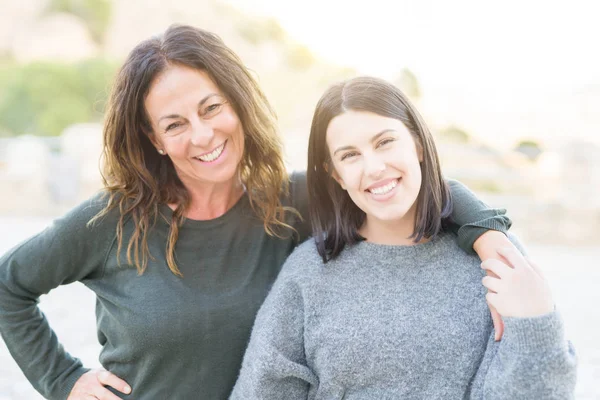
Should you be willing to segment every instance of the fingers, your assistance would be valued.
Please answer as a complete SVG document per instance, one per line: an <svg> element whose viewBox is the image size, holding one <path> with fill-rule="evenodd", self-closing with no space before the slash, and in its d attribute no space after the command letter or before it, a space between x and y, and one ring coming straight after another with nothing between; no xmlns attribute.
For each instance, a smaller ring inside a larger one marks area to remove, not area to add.
<svg viewBox="0 0 600 400"><path fill-rule="evenodd" d="M486 300L488 303L488 305L492 306L495 310L498 297L498 294L490 292L489 291L486 295Z"/></svg>
<svg viewBox="0 0 600 400"><path fill-rule="evenodd" d="M487 276L482 279L482 284L489 290L493 292L498 293L500 290L501 284L501 280L490 276Z"/></svg>
<svg viewBox="0 0 600 400"><path fill-rule="evenodd" d="M499 341L502 337L503 336L504 324L502 319L500 315L494 307L490 304L488 304L490 310L494 328L495 334L495 341Z"/></svg>
<svg viewBox="0 0 600 400"><path fill-rule="evenodd" d="M536 273L541 277L545 279L544 275L538 264L528 257L525 257L525 258L527 262Z"/></svg>
<svg viewBox="0 0 600 400"><path fill-rule="evenodd" d="M481 263L481 267L486 270L493 272L497 276L501 278L507 275L512 272L512 268L506 264L498 260L494 259L487 259Z"/></svg>
<svg viewBox="0 0 600 400"><path fill-rule="evenodd" d="M519 250L514 247L502 247L497 249L498 254L505 258L508 262L513 268L519 268L527 266L527 262L524 257L519 251Z"/></svg>
<svg viewBox="0 0 600 400"><path fill-rule="evenodd" d="M117 396L115 395L107 389L103 387L100 387L95 391L94 396L96 397L92 397L95 399L102 400L122 400Z"/></svg>
<svg viewBox="0 0 600 400"><path fill-rule="evenodd" d="M131 392L131 388L126 382L110 372L105 370L101 370L97 375L98 380L102 385L109 386L123 393L128 394ZM117 399L119 398L113 395ZM111 395L113 394L109 392Z"/></svg>

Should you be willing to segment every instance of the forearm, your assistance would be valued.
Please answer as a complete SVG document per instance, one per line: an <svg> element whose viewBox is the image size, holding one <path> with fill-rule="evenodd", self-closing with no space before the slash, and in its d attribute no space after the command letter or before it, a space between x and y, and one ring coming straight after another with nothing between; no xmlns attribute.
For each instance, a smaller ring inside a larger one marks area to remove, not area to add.
<svg viewBox="0 0 600 400"><path fill-rule="evenodd" d="M504 247L514 247L514 245L504 233L492 230L486 230L483 234L476 239L473 244L473 249L482 261L488 259L497 259L502 260L502 257L498 254L497 249Z"/></svg>
<svg viewBox="0 0 600 400"><path fill-rule="evenodd" d="M86 371L79 360L69 355L61 345L38 306L38 299L42 295L61 285L87 278L100 275L105 257L107 246L114 234L114 228L94 231L85 226L96 210L87 202L62 218L54 221L51 226L13 249L0 258L0 330L9 351L32 385L47 398L65 399L77 379Z"/></svg>
<svg viewBox="0 0 600 400"><path fill-rule="evenodd" d="M495 231L499 232L506 233L512 224L511 220L506 215L506 210L491 208L482 201L462 183L454 180L448 180L453 206L451 221L457 226L458 242L461 248L466 251L472 253L474 252L474 244L481 236L487 232Z"/></svg>
<svg viewBox="0 0 600 400"><path fill-rule="evenodd" d="M35 300L25 298L10 290L5 283L0 282L0 331L8 349L14 359L34 388L46 398L51 399L65 399L78 378L87 371L79 360L69 355L60 344L42 312L38 308Z"/></svg>

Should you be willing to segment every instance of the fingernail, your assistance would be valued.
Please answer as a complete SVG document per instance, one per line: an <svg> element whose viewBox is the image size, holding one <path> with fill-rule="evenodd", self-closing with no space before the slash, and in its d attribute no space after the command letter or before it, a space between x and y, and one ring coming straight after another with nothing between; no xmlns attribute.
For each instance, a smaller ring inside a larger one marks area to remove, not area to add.
<svg viewBox="0 0 600 400"><path fill-rule="evenodd" d="M124 392L127 394L129 394L131 392L131 388L129 386L125 386L124 388Z"/></svg>

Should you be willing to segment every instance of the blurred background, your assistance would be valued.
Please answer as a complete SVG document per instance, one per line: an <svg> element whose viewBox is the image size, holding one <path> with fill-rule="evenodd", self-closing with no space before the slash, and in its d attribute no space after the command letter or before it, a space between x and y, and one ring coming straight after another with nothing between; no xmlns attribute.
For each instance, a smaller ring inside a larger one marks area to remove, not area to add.
<svg viewBox="0 0 600 400"><path fill-rule="evenodd" d="M350 2L334 0L291 2L267 0L0 0L0 254L48 225L56 217L102 188L99 172L103 110L113 76L128 52L139 42L177 22L190 24L218 33L254 73L277 112L291 170L305 168L306 146L313 109L321 93L333 82L361 74L376 75L396 83L413 100L434 133L446 176L461 180L491 206L507 208L515 231L547 274L580 359L577 399L600 399L600 326L598 281L600 277L600 60L595 49L600 36L599 7L595 1L519 1L487 2L463 0L448 2L431 0ZM43 296L41 304L64 345L90 367L97 366L98 345L95 338L94 295L77 283ZM0 347L0 399L39 399L1 342Z"/></svg>

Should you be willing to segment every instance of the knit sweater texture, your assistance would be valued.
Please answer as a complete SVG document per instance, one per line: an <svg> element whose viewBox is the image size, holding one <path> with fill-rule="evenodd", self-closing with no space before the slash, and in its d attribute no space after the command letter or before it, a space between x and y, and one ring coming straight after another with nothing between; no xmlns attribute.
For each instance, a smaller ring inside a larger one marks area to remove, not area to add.
<svg viewBox="0 0 600 400"><path fill-rule="evenodd" d="M410 246L390 246L363 242L346 248L337 259L323 264L312 239L299 246L289 258L258 314L240 376L230 399L307 399L314 400L455 399L524 400L569 399L573 397L576 378L576 357L572 346L564 337L562 321L557 311L534 318L505 318L505 332L501 341L495 343L491 318L485 299L486 290L481 281L485 275L476 256L468 255L459 248L454 233L443 233L429 242Z"/></svg>
<svg viewBox="0 0 600 400"><path fill-rule="evenodd" d="M106 198L97 196L81 204L40 233L17 246L0 258L0 332L11 354L33 386L47 399L65 400L76 381L89 369L65 349L38 306L38 298L58 286L79 281L96 294L97 335L101 348L99 359L102 366L123 379L133 388L130 396L114 391L119 398L138 399L226 399L230 394L237 377L256 314L286 259L297 244L309 236L306 176L303 172L291 176L290 194L282 197L283 204L298 209L304 220L289 215L287 221L299 233L284 232L283 238L268 235L245 194L225 215L206 221L186 219L180 228L175 254L182 278L171 273L166 263L166 247L172 210L164 204L159 207L162 215L148 234L148 246L152 257L142 275L127 260L126 248L135 227L131 219L126 219L123 231L123 246L119 254L116 231L119 214L113 211L92 225L87 222L106 206ZM489 208L457 181L449 181L455 205L453 216L463 249L470 251L475 239L488 229L507 230L511 223L502 210Z"/></svg>

